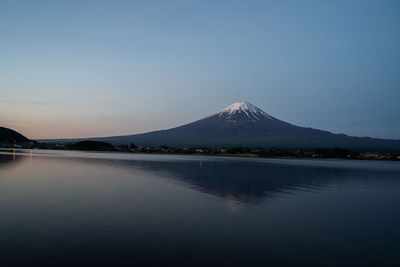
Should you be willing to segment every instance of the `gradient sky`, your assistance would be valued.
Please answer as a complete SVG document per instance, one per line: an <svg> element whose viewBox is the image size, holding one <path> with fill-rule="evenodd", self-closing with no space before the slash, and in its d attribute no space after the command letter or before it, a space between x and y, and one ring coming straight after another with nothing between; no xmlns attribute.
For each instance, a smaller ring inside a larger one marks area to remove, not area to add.
<svg viewBox="0 0 400 267"><path fill-rule="evenodd" d="M136 133L173 127L199 119L237 101L248 101L274 116L294 124L354 135L400 139L400 1L319 1L114 1L29 1L1 0L0 5L0 125L18 130L30 138L50 138L104 136Z"/></svg>

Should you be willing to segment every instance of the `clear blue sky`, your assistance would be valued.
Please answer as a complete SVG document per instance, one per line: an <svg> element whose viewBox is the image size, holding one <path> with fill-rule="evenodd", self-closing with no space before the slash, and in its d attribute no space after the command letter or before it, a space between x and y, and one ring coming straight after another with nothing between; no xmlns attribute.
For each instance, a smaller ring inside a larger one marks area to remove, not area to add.
<svg viewBox="0 0 400 267"><path fill-rule="evenodd" d="M299 125L356 135L400 139L400 1L319 1L114 1L29 1L1 0L0 5L0 125L13 128L32 138L53 138L119 135L169 128L198 119L215 112L234 102L247 101L280 119Z"/></svg>

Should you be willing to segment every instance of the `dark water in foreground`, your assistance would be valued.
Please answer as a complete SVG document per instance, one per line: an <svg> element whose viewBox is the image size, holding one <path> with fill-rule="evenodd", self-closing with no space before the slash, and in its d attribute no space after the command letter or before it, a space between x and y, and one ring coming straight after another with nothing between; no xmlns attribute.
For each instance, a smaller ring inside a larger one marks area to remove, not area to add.
<svg viewBox="0 0 400 267"><path fill-rule="evenodd" d="M400 266L400 163L392 162L322 160L291 160L223 158L180 156L37 151L18 151L14 153L0 152L0 266L141 266L145 265L166 266L256 266Z"/></svg>

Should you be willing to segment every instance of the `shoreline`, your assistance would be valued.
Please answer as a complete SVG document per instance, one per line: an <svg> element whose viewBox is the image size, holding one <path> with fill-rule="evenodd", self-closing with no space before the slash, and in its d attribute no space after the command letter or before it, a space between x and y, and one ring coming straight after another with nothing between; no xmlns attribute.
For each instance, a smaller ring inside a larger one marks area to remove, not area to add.
<svg viewBox="0 0 400 267"><path fill-rule="evenodd" d="M77 152L100 153L114 153L129 154L152 155L170 155L193 156L221 157L238 158L250 158L283 159L290 159L329 160L346 160L375 161L379 161L400 162L400 156L394 159L382 158L364 158L332 157L308 157L292 156L288 155L284 156L262 155L254 153L236 153L238 154L230 153L187 153L179 152L181 153L161 152L144 152L122 151L114 150L110 151L102 150L83 150L61 149L46 149L36 148L32 149L24 148L0 148L0 152L13 153L18 150L29 151L39 150L42 151L73 151Z"/></svg>

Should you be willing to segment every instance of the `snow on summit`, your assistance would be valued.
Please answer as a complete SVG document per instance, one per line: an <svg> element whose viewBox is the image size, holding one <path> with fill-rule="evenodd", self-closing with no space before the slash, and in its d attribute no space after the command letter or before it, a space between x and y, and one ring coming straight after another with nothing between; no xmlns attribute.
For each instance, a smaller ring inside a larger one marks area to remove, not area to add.
<svg viewBox="0 0 400 267"><path fill-rule="evenodd" d="M233 119L235 116L240 115L245 115L249 120L254 121L269 119L275 119L260 109L250 103L246 102L238 102L229 106L217 113L220 117L225 117L228 119Z"/></svg>

